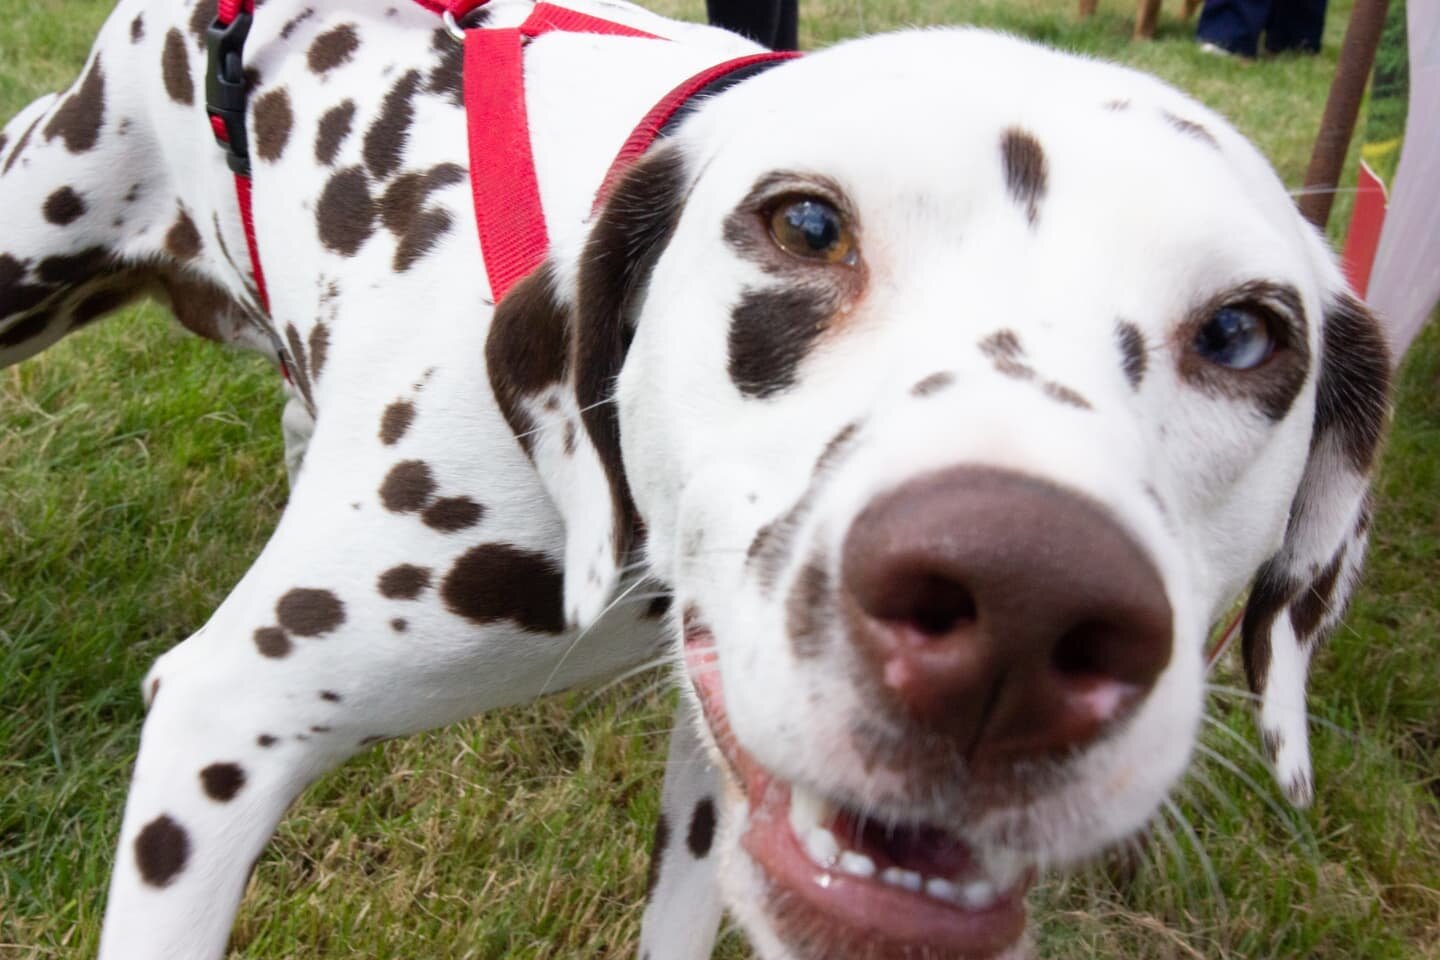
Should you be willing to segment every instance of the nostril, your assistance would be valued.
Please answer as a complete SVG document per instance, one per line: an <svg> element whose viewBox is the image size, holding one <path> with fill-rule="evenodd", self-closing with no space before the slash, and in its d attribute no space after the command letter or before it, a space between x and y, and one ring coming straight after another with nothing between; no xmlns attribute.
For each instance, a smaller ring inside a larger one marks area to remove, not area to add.
<svg viewBox="0 0 1440 960"><path fill-rule="evenodd" d="M942 637L977 620L977 608L973 594L966 586L941 574L913 572L891 580L889 587L868 612L877 619L912 629L927 637Z"/></svg>
<svg viewBox="0 0 1440 960"><path fill-rule="evenodd" d="M1051 665L1057 673L1069 680L1086 680L1106 678L1110 672L1106 652L1105 629L1098 624L1086 623L1065 632L1054 646L1051 655Z"/></svg>

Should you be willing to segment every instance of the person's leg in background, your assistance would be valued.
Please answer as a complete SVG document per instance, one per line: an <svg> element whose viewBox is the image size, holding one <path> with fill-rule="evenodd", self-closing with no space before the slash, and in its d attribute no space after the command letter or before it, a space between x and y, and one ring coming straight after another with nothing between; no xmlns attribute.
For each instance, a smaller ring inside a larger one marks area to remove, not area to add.
<svg viewBox="0 0 1440 960"><path fill-rule="evenodd" d="M1210 44L1226 52L1247 57L1256 57L1260 36L1270 19L1272 0L1206 0L1197 25L1197 38L1203 43ZM1275 5L1283 4L1287 0L1276 0Z"/></svg>
<svg viewBox="0 0 1440 960"><path fill-rule="evenodd" d="M774 50L793 50L798 48L798 0L707 0L707 13L711 24L744 35Z"/></svg>
<svg viewBox="0 0 1440 960"><path fill-rule="evenodd" d="M1292 51L1319 53L1324 28L1327 0L1274 0L1266 30L1265 46L1267 51L1273 53Z"/></svg>

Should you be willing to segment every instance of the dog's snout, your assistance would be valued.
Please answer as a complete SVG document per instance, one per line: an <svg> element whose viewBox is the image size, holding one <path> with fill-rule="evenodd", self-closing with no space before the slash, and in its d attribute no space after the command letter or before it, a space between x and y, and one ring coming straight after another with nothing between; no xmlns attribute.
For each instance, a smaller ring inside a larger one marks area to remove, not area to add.
<svg viewBox="0 0 1440 960"><path fill-rule="evenodd" d="M954 739L976 765L1074 749L1095 739L1143 697L1170 660L1172 614L1160 574L1141 548L1098 503L1033 478L997 469L962 467L927 475L874 499L852 524L843 549L843 600L849 632L891 706L921 725Z"/></svg>

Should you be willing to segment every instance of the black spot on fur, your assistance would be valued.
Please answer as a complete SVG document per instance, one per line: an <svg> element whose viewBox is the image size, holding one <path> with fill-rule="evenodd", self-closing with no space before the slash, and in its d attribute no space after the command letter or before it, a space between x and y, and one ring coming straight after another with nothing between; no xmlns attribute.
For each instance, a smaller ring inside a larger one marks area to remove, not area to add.
<svg viewBox="0 0 1440 960"><path fill-rule="evenodd" d="M406 233L397 247L393 261L393 267L396 272L407 272L415 263L433 250L452 225L452 217L447 211L437 208L424 211L416 218L410 230Z"/></svg>
<svg viewBox="0 0 1440 960"><path fill-rule="evenodd" d="M431 569L410 564L402 564L384 571L378 579L377 588L381 595L389 599L406 600L415 600L432 583Z"/></svg>
<svg viewBox="0 0 1440 960"><path fill-rule="evenodd" d="M343 699L339 693L331 690L321 690L319 694L320 699L326 702L333 703L340 703Z"/></svg>
<svg viewBox="0 0 1440 960"><path fill-rule="evenodd" d="M270 748L278 742L278 738L269 734L259 734L256 739L256 744L262 748Z"/></svg>
<svg viewBox="0 0 1440 960"><path fill-rule="evenodd" d="M657 886L669 840L669 824L663 810L657 820L650 861L647 880L646 897L648 903Z"/></svg>
<svg viewBox="0 0 1440 960"><path fill-rule="evenodd" d="M146 825L137 836L134 842L134 853L138 870L143 881L148 885L162 888L170 884L183 871L189 858L190 844L187 831L168 815L161 815Z"/></svg>
<svg viewBox="0 0 1440 960"><path fill-rule="evenodd" d="M278 161L289 141L294 123L294 115L287 89L282 87L267 92L255 100L252 117L256 153L259 158L272 163Z"/></svg>
<svg viewBox="0 0 1440 960"><path fill-rule="evenodd" d="M430 468L425 462L417 460L406 460L398 463L391 468L382 484L379 492L380 498L385 507L393 512L404 513L418 512L426 506L433 497L436 485Z"/></svg>
<svg viewBox="0 0 1440 960"><path fill-rule="evenodd" d="M253 638L259 652L264 656L277 659L287 656L292 648L291 642L284 630L274 626L258 628L254 633Z"/></svg>
<svg viewBox="0 0 1440 960"><path fill-rule="evenodd" d="M165 89L172 100L186 106L193 105L195 91L193 78L190 71L189 56L186 43L182 34L177 28L172 28L167 32L162 51L162 73Z"/></svg>
<svg viewBox="0 0 1440 960"><path fill-rule="evenodd" d="M85 326L123 306L139 295L140 291L135 288L106 288L88 294L72 309L70 329L74 330Z"/></svg>
<svg viewBox="0 0 1440 960"><path fill-rule="evenodd" d="M442 532L449 533L469 528L479 522L483 515L483 506L468 497L458 496L438 499L425 508L421 515L422 521L431 528Z"/></svg>
<svg viewBox="0 0 1440 960"><path fill-rule="evenodd" d="M317 204L316 213L319 237L326 247L344 256L353 256L374 231L377 208L370 192L368 179L362 167L354 166L339 171L329 179Z"/></svg>
<svg viewBox="0 0 1440 960"><path fill-rule="evenodd" d="M213 763L201 770L199 775L205 792L210 798L220 802L228 802L245 786L246 778L245 772L237 763Z"/></svg>
<svg viewBox="0 0 1440 960"><path fill-rule="evenodd" d="M44 202L43 211L46 221L59 226L68 225L83 216L87 208L83 199L73 188L66 186L53 191Z"/></svg>
<svg viewBox="0 0 1440 960"><path fill-rule="evenodd" d="M318 125L315 147L315 157L319 163L328 166L333 164L338 154L340 147L351 132L356 108L354 100L347 100L325 112Z"/></svg>
<svg viewBox="0 0 1440 960"><path fill-rule="evenodd" d="M398 400L388 404L382 416L379 437L384 445L393 445L403 437L413 422L415 415L415 406L410 400Z"/></svg>
<svg viewBox="0 0 1440 960"><path fill-rule="evenodd" d="M669 611L673 604L673 596L668 594L654 597L647 605L644 615L646 619L657 620L662 619Z"/></svg>
<svg viewBox="0 0 1440 960"><path fill-rule="evenodd" d="M829 324L834 307L831 295L826 291L797 285L760 290L745 290L732 313L728 339L728 373L740 392L755 399L770 398L794 386L798 380L798 368Z"/></svg>
<svg viewBox="0 0 1440 960"><path fill-rule="evenodd" d="M359 46L359 41L354 24L346 23L337 26L319 35L311 44L307 53L307 62L310 70L317 75L322 75L350 61Z"/></svg>
<svg viewBox="0 0 1440 960"><path fill-rule="evenodd" d="M44 130L47 142L60 136L70 153L81 153L92 149L98 141L103 124L105 111L105 77L98 53L76 91L67 97L52 115Z"/></svg>
<svg viewBox="0 0 1440 960"><path fill-rule="evenodd" d="M1134 324L1121 320L1117 325L1116 332L1122 356L1122 367L1127 380L1133 388L1138 389L1146 372L1148 347L1142 333Z"/></svg>
<svg viewBox="0 0 1440 960"><path fill-rule="evenodd" d="M1327 306L1311 450L1323 440L1334 438L1357 472L1368 473L1378 450L1387 414L1390 385L1390 360L1388 343L1378 321L1361 302L1347 294L1336 298Z"/></svg>
<svg viewBox="0 0 1440 960"><path fill-rule="evenodd" d="M712 846L716 822L716 813L713 799L707 796L697 802L692 814L687 835L687 846L695 859L704 859L708 854Z"/></svg>
<svg viewBox="0 0 1440 960"><path fill-rule="evenodd" d="M84 249L74 254L50 256L40 261L37 271L40 280L46 284L64 287L74 286L94 278L103 272L109 264L110 252L106 249L98 246Z"/></svg>
<svg viewBox="0 0 1440 960"><path fill-rule="evenodd" d="M1047 189L1047 162L1043 149L1033 135L1021 129L1012 127L1002 133L1001 144L1002 162L1007 188L1011 196L1025 211L1028 222L1033 226L1038 220L1040 203L1043 199Z"/></svg>
<svg viewBox="0 0 1440 960"><path fill-rule="evenodd" d="M1270 634L1274 621L1299 588L1299 584L1287 575L1279 562L1273 559L1262 566L1255 579L1244 613L1242 624L1242 650L1248 685L1257 694L1263 694L1271 658Z"/></svg>
<svg viewBox="0 0 1440 960"><path fill-rule="evenodd" d="M1211 132L1199 123L1185 119L1167 111L1161 110L1162 114L1166 121L1177 130L1218 150L1220 146L1217 140Z"/></svg>
<svg viewBox="0 0 1440 960"><path fill-rule="evenodd" d="M401 164L408 139L409 128L414 118L413 98L420 87L420 72L412 70L400 78L385 96L379 115L366 132L363 147L363 156L367 166L376 178L383 179L394 173Z"/></svg>
<svg viewBox="0 0 1440 960"><path fill-rule="evenodd" d="M562 610L563 578L560 570L543 554L500 543L491 543L471 548L458 559L442 581L440 592L448 610L478 625L510 620L529 631L557 634L565 630Z"/></svg>
<svg viewBox="0 0 1440 960"><path fill-rule="evenodd" d="M174 222L167 232L165 239L165 249L179 260L190 260L198 255L202 246L201 236L194 222L184 210L180 209Z"/></svg>
<svg viewBox="0 0 1440 960"><path fill-rule="evenodd" d="M288 631L302 637L313 637L331 632L343 624L345 617L343 605L333 592L324 589L304 588L295 588L286 592L277 603L276 612L279 623Z"/></svg>

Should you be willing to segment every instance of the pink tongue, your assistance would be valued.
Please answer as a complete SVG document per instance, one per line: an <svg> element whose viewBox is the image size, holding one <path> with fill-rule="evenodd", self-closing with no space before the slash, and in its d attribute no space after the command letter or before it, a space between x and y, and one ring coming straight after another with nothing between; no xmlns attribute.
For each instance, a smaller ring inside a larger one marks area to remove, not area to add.
<svg viewBox="0 0 1440 960"><path fill-rule="evenodd" d="M969 848L955 836L939 829L926 826L901 826L892 828L875 821L861 820L848 811L841 811L829 828L833 834L849 844L851 848L871 858L880 870L892 866L929 876L944 877L960 876L972 867L973 861Z"/></svg>

